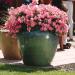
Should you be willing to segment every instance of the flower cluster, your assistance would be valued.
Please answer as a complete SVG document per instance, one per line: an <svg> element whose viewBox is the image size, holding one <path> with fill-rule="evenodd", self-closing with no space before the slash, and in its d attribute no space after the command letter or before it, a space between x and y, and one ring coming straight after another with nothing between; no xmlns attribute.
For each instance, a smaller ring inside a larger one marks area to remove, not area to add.
<svg viewBox="0 0 75 75"><path fill-rule="evenodd" d="M41 5L32 4L32 3L28 5L24 5L24 3L22 6L15 8L13 8L13 7L8 10L9 15L8 18L8 19L5 24L6 29L8 29L10 33L12 33L16 34L16 33L28 31L28 32L33 31L46 31L58 33L66 32L67 30L67 23L68 19L67 14L63 11L62 11L56 7L53 6L49 4L50 5L39 4Z"/></svg>

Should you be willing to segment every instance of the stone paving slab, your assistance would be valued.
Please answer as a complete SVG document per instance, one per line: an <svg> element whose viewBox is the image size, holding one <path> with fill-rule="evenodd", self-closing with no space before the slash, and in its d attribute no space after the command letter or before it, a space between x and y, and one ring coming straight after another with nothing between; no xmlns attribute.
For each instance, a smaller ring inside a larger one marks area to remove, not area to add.
<svg viewBox="0 0 75 75"><path fill-rule="evenodd" d="M75 63L75 35L74 37L74 41L69 43L71 43L71 45L72 45L70 49L65 49L65 51L56 52L56 53L51 63L53 66L58 66L66 64Z"/></svg>
<svg viewBox="0 0 75 75"><path fill-rule="evenodd" d="M75 63L75 48L71 47L71 49L65 49L65 51L57 52L56 53L51 63L53 66L57 66L66 64Z"/></svg>
<svg viewBox="0 0 75 75"><path fill-rule="evenodd" d="M1 50L1 48L0 51L0 59L5 57L3 55Z"/></svg>

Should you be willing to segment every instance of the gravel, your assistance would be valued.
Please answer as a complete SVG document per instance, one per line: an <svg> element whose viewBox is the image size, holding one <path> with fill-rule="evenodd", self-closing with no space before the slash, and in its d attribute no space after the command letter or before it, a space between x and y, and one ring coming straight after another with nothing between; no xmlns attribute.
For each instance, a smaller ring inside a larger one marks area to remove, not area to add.
<svg viewBox="0 0 75 75"><path fill-rule="evenodd" d="M67 71L75 71L75 63L71 63L71 64L59 65L61 66L54 67L57 69Z"/></svg>

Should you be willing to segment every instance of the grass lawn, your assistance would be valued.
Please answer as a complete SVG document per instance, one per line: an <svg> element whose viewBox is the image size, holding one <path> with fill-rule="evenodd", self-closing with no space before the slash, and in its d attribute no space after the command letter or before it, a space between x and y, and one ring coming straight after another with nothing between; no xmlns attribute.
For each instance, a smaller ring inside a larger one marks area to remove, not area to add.
<svg viewBox="0 0 75 75"><path fill-rule="evenodd" d="M23 65L10 65L4 64L0 64L0 75L75 75L75 72L69 71L71 72L61 71L63 70L50 69L45 68L45 69L38 68L32 67L27 67Z"/></svg>

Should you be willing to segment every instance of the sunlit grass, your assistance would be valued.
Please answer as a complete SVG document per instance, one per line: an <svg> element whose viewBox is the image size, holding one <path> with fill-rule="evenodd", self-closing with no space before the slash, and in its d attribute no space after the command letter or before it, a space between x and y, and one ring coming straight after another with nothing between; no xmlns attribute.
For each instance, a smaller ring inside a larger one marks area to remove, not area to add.
<svg viewBox="0 0 75 75"><path fill-rule="evenodd" d="M52 69L48 68L39 68L33 67L29 67L22 65L10 65L4 64L0 64L0 75L75 75L75 72L70 72L72 71L68 72L60 70L57 70L53 68L54 69L50 68Z"/></svg>

